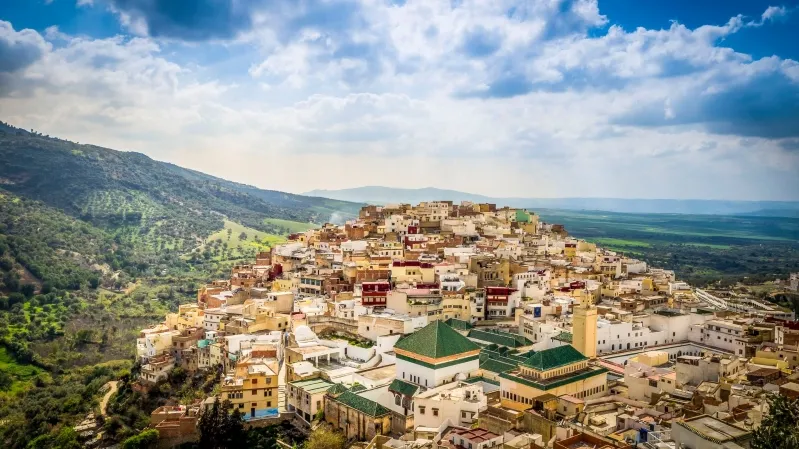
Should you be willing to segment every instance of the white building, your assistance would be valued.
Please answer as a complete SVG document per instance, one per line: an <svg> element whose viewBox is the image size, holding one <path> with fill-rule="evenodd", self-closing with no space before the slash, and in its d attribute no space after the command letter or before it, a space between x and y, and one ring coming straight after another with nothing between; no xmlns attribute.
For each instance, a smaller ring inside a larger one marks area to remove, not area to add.
<svg viewBox="0 0 799 449"><path fill-rule="evenodd" d="M666 343L667 336L665 331L654 331L648 327L639 322L612 320L604 318L599 318L597 325L597 351L600 353L606 353L617 352L621 350L632 350Z"/></svg>
<svg viewBox="0 0 799 449"><path fill-rule="evenodd" d="M416 427L438 428L442 424L448 420L452 423L463 426L469 426L476 422L479 412L486 409L487 399L479 383L471 384L460 381L456 381L414 395L414 423Z"/></svg>
<svg viewBox="0 0 799 449"><path fill-rule="evenodd" d="M689 338L691 341L713 347L738 355L744 355L746 342L746 329L744 326L727 321L714 319L706 322L704 324L692 326Z"/></svg>

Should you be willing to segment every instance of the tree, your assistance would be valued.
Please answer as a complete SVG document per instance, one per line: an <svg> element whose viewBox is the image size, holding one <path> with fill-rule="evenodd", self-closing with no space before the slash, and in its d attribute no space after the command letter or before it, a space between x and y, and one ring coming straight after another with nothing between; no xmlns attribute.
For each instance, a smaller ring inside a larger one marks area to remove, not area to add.
<svg viewBox="0 0 799 449"><path fill-rule="evenodd" d="M791 449L799 447L799 400L791 400L781 395L771 395L768 399L769 409L769 413L763 420L760 427L753 432L753 437L751 443L751 449Z"/></svg>
<svg viewBox="0 0 799 449"><path fill-rule="evenodd" d="M20 288L20 293L22 293L26 298L30 298L34 295L35 291L35 287L33 284L25 283L27 284L22 284Z"/></svg>
<svg viewBox="0 0 799 449"><path fill-rule="evenodd" d="M239 239L242 240L247 240L247 236L246 232L241 232L239 236Z"/></svg>
<svg viewBox="0 0 799 449"><path fill-rule="evenodd" d="M1 370L0 371L0 391L4 391L11 387L14 381L10 374L5 371Z"/></svg>
<svg viewBox="0 0 799 449"><path fill-rule="evenodd" d="M200 437L198 445L198 449L225 449L230 448L245 447L246 441L246 435L243 428L243 419L241 414L235 409L231 414L229 411L232 407L231 403L227 400L220 404L218 396L210 408L206 408L199 418L198 428L200 433Z"/></svg>
<svg viewBox="0 0 799 449"><path fill-rule="evenodd" d="M311 433L309 438L305 445L305 449L342 449L345 447L346 441L343 434L321 427L319 427Z"/></svg>
<svg viewBox="0 0 799 449"><path fill-rule="evenodd" d="M159 432L155 429L147 429L136 435L125 440L122 444L122 449L145 449L154 447L159 437Z"/></svg>

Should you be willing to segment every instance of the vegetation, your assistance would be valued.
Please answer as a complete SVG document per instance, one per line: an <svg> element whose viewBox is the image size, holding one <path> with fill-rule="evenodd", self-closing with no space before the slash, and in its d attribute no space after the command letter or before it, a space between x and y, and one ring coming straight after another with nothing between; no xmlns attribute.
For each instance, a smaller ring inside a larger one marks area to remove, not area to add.
<svg viewBox="0 0 799 449"><path fill-rule="evenodd" d="M159 435L158 431L154 429L147 429L136 435L125 440L122 444L122 449L147 449L154 446L157 442Z"/></svg>
<svg viewBox="0 0 799 449"><path fill-rule="evenodd" d="M273 218L268 218L264 220L266 224L277 227L278 234L285 234L305 232L305 231L319 227L313 224Z"/></svg>
<svg viewBox="0 0 799 449"><path fill-rule="evenodd" d="M799 400L792 400L780 395L771 395L768 400L769 408L769 414L765 416L759 428L753 431L753 437L751 443L751 449L786 449L799 447Z"/></svg>
<svg viewBox="0 0 799 449"><path fill-rule="evenodd" d="M225 219L223 229L209 236L202 245L195 252L194 259L202 258L202 260L227 261L246 259L253 260L258 252L266 250L277 244L286 241L285 237L256 230Z"/></svg>
<svg viewBox="0 0 799 449"><path fill-rule="evenodd" d="M329 429L323 426L320 426L311 433L304 447L306 449L344 449L346 446L346 440L343 434Z"/></svg>
<svg viewBox="0 0 799 449"><path fill-rule="evenodd" d="M198 424L198 428L200 435L198 449L223 449L239 447L245 447L246 441L246 435L243 428L243 418L238 409L233 409L231 414L232 404L227 400L220 404L218 397L211 407L206 409L200 417Z"/></svg>
<svg viewBox="0 0 799 449"><path fill-rule="evenodd" d="M75 369L63 374L40 373L33 379L31 387L15 394L0 394L0 422L5 423L0 428L0 446L10 448L39 447L82 447L73 445L77 437L65 423L75 423L84 417L97 403L97 396L102 387L110 380L115 379L125 373L129 364L121 363Z"/></svg>
<svg viewBox="0 0 799 449"><path fill-rule="evenodd" d="M652 214L630 214L588 211L540 210L541 217L546 222L564 224L570 234L641 259L652 265L674 270L680 278L693 284L702 286L720 281L726 285L741 281L754 285L777 277L784 278L791 272L799 271L799 219L778 217Z"/></svg>
<svg viewBox="0 0 799 449"><path fill-rule="evenodd" d="M248 227L275 234L289 227L286 222L269 222L264 219L270 218L302 223L323 223L333 215L352 217L357 215L360 204L265 190L228 181L166 163L155 161L139 153L123 152L25 133L20 135L5 132L0 134L0 176L6 189L18 195L38 200L131 241L143 240L166 249L187 251L208 235L222 228L224 217Z"/></svg>

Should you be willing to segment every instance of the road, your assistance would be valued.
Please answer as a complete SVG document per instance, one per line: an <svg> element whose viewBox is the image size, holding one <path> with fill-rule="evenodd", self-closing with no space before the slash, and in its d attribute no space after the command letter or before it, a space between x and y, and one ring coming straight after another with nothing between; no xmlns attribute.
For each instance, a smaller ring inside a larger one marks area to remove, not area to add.
<svg viewBox="0 0 799 449"><path fill-rule="evenodd" d="M100 404L100 411L101 415L106 416L106 411L108 402L110 398L113 394L117 392L118 388L118 381L109 381L106 385L108 386L108 390L103 397Z"/></svg>

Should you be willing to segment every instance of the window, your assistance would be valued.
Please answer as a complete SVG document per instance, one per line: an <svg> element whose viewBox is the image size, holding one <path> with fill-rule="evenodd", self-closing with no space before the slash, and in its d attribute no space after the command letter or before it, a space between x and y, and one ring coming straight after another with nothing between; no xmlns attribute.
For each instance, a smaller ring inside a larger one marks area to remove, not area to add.
<svg viewBox="0 0 799 449"><path fill-rule="evenodd" d="M244 404L242 403L240 403L239 406L240 409L243 409L244 408Z"/></svg>
<svg viewBox="0 0 799 449"><path fill-rule="evenodd" d="M438 416L438 411L440 411L436 408L432 408L433 416Z"/></svg>
<svg viewBox="0 0 799 449"><path fill-rule="evenodd" d="M425 406L419 406L419 413L423 415L425 414Z"/></svg>

